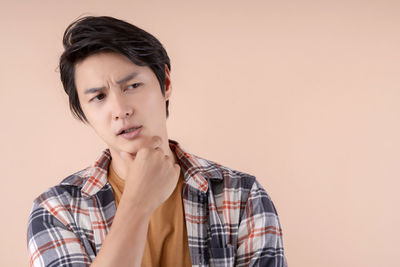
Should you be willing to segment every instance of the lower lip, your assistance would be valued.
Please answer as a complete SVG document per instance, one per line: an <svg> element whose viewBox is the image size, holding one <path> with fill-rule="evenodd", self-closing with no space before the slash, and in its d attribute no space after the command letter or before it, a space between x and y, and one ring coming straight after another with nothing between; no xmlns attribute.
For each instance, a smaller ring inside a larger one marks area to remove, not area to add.
<svg viewBox="0 0 400 267"><path fill-rule="evenodd" d="M135 130L131 132L121 134L119 135L126 139L130 140L133 139L138 136L140 132L142 127L141 127L139 128L138 128Z"/></svg>

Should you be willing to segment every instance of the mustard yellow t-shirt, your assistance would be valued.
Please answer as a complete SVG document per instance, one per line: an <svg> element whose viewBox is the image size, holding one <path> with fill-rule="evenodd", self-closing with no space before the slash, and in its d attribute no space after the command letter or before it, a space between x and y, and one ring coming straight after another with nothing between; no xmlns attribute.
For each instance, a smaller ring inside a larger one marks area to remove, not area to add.
<svg viewBox="0 0 400 267"><path fill-rule="evenodd" d="M177 185L172 195L153 212L150 219L145 247L141 267L151 267L168 266L181 267L191 266L190 254L189 250L182 198L183 174L181 171ZM108 175L108 179L113 189L117 208L124 188L125 181L117 176L110 163Z"/></svg>

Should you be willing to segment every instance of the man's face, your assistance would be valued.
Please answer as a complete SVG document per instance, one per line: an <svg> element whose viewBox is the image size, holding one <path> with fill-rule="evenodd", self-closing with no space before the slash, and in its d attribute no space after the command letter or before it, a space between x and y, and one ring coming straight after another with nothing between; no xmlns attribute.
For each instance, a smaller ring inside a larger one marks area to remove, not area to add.
<svg viewBox="0 0 400 267"><path fill-rule="evenodd" d="M163 97L157 77L149 67L139 66L133 63L125 56L115 53L98 53L90 56L75 66L75 81L79 99L83 111L90 125L100 137L108 146L112 152L124 151L133 154L154 135L160 136L164 146L168 140L166 126L166 110L165 103L171 93L169 73L166 69L166 91ZM135 127L140 126L140 130L120 133L122 129Z"/></svg>

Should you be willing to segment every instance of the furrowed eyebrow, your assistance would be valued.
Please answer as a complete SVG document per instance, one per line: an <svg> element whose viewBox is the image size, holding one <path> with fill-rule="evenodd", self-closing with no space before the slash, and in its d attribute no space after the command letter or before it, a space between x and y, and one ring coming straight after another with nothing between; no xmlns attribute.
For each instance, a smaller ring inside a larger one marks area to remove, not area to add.
<svg viewBox="0 0 400 267"><path fill-rule="evenodd" d="M123 78L117 81L118 84L122 84L136 77L139 74L136 72L134 72ZM85 90L84 93L85 94L91 94L96 93L105 89L107 88L104 85L103 87L91 88Z"/></svg>
<svg viewBox="0 0 400 267"><path fill-rule="evenodd" d="M90 88L85 90L84 93L85 94L91 94L96 93L105 89L107 87L99 87L97 88Z"/></svg>

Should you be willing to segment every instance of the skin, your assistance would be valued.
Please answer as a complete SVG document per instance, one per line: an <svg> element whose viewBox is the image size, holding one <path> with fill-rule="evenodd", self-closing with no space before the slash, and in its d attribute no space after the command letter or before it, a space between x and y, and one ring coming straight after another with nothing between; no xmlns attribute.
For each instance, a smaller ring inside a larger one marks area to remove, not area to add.
<svg viewBox="0 0 400 267"><path fill-rule="evenodd" d="M165 81L166 89L163 97L157 78L150 68L138 66L122 55L113 53L102 53L90 56L75 66L75 82L82 109L90 125L101 139L107 144L112 156L111 164L118 176L125 180L124 190L110 230L105 239L99 252L91 266L140 266L146 241L148 226L153 211L171 195L175 188L180 174L180 168L177 163L175 154L169 148L166 125L165 101L171 96L171 85L169 72L167 68ZM117 134L119 130L128 125L142 126L142 130L136 138L128 140ZM95 92L85 93L90 88L102 88ZM136 77L128 77L134 73Z"/></svg>

